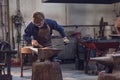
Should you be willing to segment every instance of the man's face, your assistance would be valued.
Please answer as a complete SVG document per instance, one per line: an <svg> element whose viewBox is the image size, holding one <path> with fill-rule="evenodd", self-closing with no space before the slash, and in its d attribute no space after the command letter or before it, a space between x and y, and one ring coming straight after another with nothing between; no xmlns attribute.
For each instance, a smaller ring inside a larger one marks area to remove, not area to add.
<svg viewBox="0 0 120 80"><path fill-rule="evenodd" d="M44 19L40 17L38 18L33 18L33 22L36 26L41 27L42 27L44 23Z"/></svg>

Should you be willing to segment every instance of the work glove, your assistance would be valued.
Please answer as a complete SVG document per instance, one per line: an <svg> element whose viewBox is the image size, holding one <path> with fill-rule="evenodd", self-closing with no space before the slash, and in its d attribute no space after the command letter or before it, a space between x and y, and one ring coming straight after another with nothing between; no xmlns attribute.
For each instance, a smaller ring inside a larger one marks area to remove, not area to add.
<svg viewBox="0 0 120 80"><path fill-rule="evenodd" d="M65 45L70 43L69 39L66 37L65 38L64 36L63 41Z"/></svg>

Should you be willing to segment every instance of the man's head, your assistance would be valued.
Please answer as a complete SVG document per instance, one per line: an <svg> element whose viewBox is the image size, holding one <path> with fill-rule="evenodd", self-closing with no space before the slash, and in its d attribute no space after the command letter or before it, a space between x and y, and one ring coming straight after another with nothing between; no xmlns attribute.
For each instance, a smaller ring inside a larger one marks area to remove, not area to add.
<svg viewBox="0 0 120 80"><path fill-rule="evenodd" d="M117 16L115 23L117 27L120 27L120 16Z"/></svg>
<svg viewBox="0 0 120 80"><path fill-rule="evenodd" d="M45 18L43 13L39 12L35 12L33 15L33 23L38 26L42 26L44 23L44 18Z"/></svg>

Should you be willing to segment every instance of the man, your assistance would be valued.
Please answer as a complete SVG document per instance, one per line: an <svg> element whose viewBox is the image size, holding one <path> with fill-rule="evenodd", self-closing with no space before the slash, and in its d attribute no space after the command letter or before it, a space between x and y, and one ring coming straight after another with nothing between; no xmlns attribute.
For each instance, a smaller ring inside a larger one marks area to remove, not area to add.
<svg viewBox="0 0 120 80"><path fill-rule="evenodd" d="M117 16L116 20L115 21L115 27L117 34L120 34L120 16Z"/></svg>
<svg viewBox="0 0 120 80"><path fill-rule="evenodd" d="M43 13L39 12L35 12L33 15L33 21L29 23L24 32L25 32L23 36L24 40L28 43L33 45L32 46L39 48L48 47L52 45L51 42L52 29L53 30L57 30L59 32L63 39L63 42L67 44L68 42L69 44L69 40L66 36L64 30L62 26L56 23L58 22L54 21L56 20L46 19Z"/></svg>

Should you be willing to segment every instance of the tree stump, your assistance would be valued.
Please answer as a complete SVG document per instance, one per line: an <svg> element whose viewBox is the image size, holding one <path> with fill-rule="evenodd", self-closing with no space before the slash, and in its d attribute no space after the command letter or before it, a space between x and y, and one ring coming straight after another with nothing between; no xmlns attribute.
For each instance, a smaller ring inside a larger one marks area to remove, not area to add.
<svg viewBox="0 0 120 80"><path fill-rule="evenodd" d="M107 73L103 71L101 71L100 73L99 71L98 80L116 80L114 75L110 73Z"/></svg>
<svg viewBox="0 0 120 80"><path fill-rule="evenodd" d="M37 62L33 63L32 68L32 80L63 80L61 71L59 63L57 62L43 61L45 62Z"/></svg>

